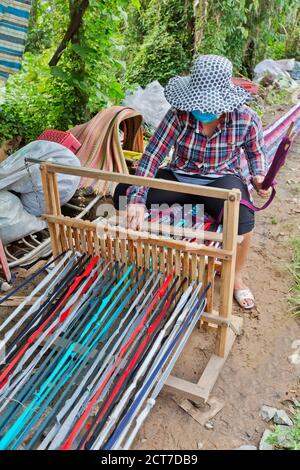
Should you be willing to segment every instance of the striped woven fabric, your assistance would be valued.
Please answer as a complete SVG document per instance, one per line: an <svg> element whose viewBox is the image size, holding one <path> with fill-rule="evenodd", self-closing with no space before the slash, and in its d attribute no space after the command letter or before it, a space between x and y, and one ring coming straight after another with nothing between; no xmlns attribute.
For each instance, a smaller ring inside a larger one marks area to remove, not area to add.
<svg viewBox="0 0 300 470"><path fill-rule="evenodd" d="M292 107L283 115L274 122L268 126L264 130L264 137L267 148L268 158L269 163L271 163L280 142L286 133L288 128L293 121L294 123L294 127L293 131L296 137L300 132L300 101Z"/></svg>
<svg viewBox="0 0 300 470"><path fill-rule="evenodd" d="M0 80L5 81L9 75L15 73L20 70L22 57L24 51L28 26L30 12L32 0L0 0Z"/></svg>
<svg viewBox="0 0 300 470"><path fill-rule="evenodd" d="M123 149L139 152L143 152L144 146L142 128L142 115L130 107L114 106L104 109L96 115L88 122L77 126L69 130L79 141L82 145L76 154L80 161L81 165L106 171L112 171L124 174L128 174L128 170L123 151ZM101 193L112 194L114 189L115 185L92 180L89 178L82 177L80 185L82 187L93 186L96 192ZM123 145L120 139L119 129L123 131Z"/></svg>
<svg viewBox="0 0 300 470"><path fill-rule="evenodd" d="M268 168L271 164L277 149L282 139L285 135L291 123L294 122L294 127L293 132L295 133L295 137L300 134L300 101L293 106L274 122L264 128L264 138L266 146L267 160ZM247 161L245 157L246 156L242 156L241 165L243 173L246 178L250 178Z"/></svg>

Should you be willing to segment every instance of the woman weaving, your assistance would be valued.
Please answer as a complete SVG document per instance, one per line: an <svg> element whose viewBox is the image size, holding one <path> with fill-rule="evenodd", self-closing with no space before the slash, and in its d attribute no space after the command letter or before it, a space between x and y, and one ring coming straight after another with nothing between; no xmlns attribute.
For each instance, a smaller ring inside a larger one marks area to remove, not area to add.
<svg viewBox="0 0 300 470"><path fill-rule="evenodd" d="M240 166L241 150L244 150L255 189L261 197L268 197L271 192L262 190L261 186L265 173L265 153L261 121L255 112L245 104L251 97L244 89L232 84L232 63L224 57L212 55L204 55L195 60L190 77L173 77L165 88L165 96L171 107L154 133L140 161L136 172L138 176L154 177L174 181L180 181L204 184L214 187L226 189L238 188L241 192L241 198L249 201L250 197L246 181L242 175ZM135 229L140 228L144 220L145 207L149 207L153 204L204 204L205 211L214 218L218 218L223 204L221 200L141 187L118 184L114 196L115 207L119 209L119 197L126 195L128 202L127 217L129 227ZM243 280L242 273L249 252L254 224L254 212L242 204L240 208L238 233L243 236L243 242L238 246L235 277L234 297L243 308L249 309L254 307L254 296ZM158 169L173 146L174 150L171 161L165 169Z"/></svg>

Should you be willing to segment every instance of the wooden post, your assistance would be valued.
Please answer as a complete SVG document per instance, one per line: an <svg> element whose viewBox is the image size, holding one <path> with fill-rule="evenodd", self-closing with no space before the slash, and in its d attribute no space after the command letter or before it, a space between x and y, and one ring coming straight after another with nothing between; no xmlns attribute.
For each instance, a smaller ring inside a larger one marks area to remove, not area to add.
<svg viewBox="0 0 300 470"><path fill-rule="evenodd" d="M61 206L57 207L57 202L53 193L53 189L56 187L57 189L57 177L53 178L49 173L46 165L42 164L40 167L42 184L43 186L44 197L46 214L53 215L60 215L60 207ZM51 244L53 256L55 257L63 251L60 240L59 229L58 224L54 223L48 221L48 225L50 234ZM49 183L51 178L51 184ZM56 212L59 211L59 214Z"/></svg>
<svg viewBox="0 0 300 470"><path fill-rule="evenodd" d="M233 294L236 257L237 237L240 199L240 191L236 189L230 191L228 199L224 204L223 229L223 249L232 251L233 255L231 259L223 260L222 264L220 298L220 307L219 312L220 316L228 320L230 320L232 313ZM218 327L216 346L216 354L224 358L226 352L228 325Z"/></svg>
<svg viewBox="0 0 300 470"><path fill-rule="evenodd" d="M172 248L168 248L167 251L167 274L168 274L172 273L174 268L173 267L173 252Z"/></svg>
<svg viewBox="0 0 300 470"><path fill-rule="evenodd" d="M150 268L150 248L148 243L144 243L144 262L145 268L149 270Z"/></svg>
<svg viewBox="0 0 300 470"><path fill-rule="evenodd" d="M121 239L120 243L121 253L121 258L123 264L124 262L126 266L128 264L127 251L127 246L126 241L125 239Z"/></svg>
<svg viewBox="0 0 300 470"><path fill-rule="evenodd" d="M208 313L212 313L213 311L214 289L214 264L215 258L213 257L208 257L207 265L205 270L204 271L204 288L206 288L209 284L209 282L211 286L210 288L207 292L207 303L205 311ZM208 322L204 321L202 323L202 327L204 331L208 331Z"/></svg>
<svg viewBox="0 0 300 470"><path fill-rule="evenodd" d="M93 231L93 235L94 247L95 253L98 257L100 255L100 251L99 242L98 236L96 228L95 227Z"/></svg>

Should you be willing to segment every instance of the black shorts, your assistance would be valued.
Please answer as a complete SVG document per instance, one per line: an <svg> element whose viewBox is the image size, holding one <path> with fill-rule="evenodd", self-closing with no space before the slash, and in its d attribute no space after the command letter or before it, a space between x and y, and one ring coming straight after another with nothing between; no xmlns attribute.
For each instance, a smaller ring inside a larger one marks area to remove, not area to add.
<svg viewBox="0 0 300 470"><path fill-rule="evenodd" d="M203 204L206 213L207 213L217 220L223 207L223 200L207 197L198 196L163 190L150 188L147 195L146 205L148 209L153 204L166 204L170 205L177 204L181 205L188 204ZM249 201L249 194L245 183L238 176L232 175L224 175L224 176L214 179L205 186L215 187L225 189L240 189L241 193L241 198ZM253 230L255 222L255 216L253 211L243 205L240 204L238 234L241 235L247 233ZM119 210L119 196L125 196L129 185L125 184L118 184L115 191L113 199L115 208ZM177 181L176 177L172 171L167 169L160 169L157 173L156 178L172 181Z"/></svg>

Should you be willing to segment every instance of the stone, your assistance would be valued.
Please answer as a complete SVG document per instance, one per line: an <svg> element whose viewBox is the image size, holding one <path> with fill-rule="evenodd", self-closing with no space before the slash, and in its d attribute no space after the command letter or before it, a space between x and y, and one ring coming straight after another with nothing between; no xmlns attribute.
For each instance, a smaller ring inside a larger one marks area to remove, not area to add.
<svg viewBox="0 0 300 470"><path fill-rule="evenodd" d="M278 445L283 448L287 449L291 449L292 447L292 441L290 435L290 427L288 426L283 425L279 425L276 427L277 433L277 437Z"/></svg>
<svg viewBox="0 0 300 470"><path fill-rule="evenodd" d="M292 354L293 355L288 356L288 361L291 363L289 364L295 365L299 365L300 363L300 351L298 351Z"/></svg>
<svg viewBox="0 0 300 470"><path fill-rule="evenodd" d="M205 423L205 428L209 430L213 430L214 428L213 424L212 423L208 421L209 422Z"/></svg>
<svg viewBox="0 0 300 470"><path fill-rule="evenodd" d="M274 449L272 445L268 442L268 438L272 435L272 432L268 429L266 429L263 433L262 437L260 441L259 448L259 450L272 450Z"/></svg>
<svg viewBox="0 0 300 470"><path fill-rule="evenodd" d="M199 449L200 451L203 447L203 443L199 441L197 444L198 451Z"/></svg>
<svg viewBox="0 0 300 470"><path fill-rule="evenodd" d="M293 422L292 421L284 410L276 410L273 420L274 420L274 423L281 425L292 426L293 424Z"/></svg>
<svg viewBox="0 0 300 470"><path fill-rule="evenodd" d="M238 448L234 450L258 450L256 446L252 445L243 445Z"/></svg>
<svg viewBox="0 0 300 470"><path fill-rule="evenodd" d="M268 422L272 420L277 410L278 409L265 405L263 405L260 410L260 417L266 422Z"/></svg>
<svg viewBox="0 0 300 470"><path fill-rule="evenodd" d="M295 351L293 354L288 357L289 362L294 365L299 365L300 363L300 340L294 340L291 346Z"/></svg>

